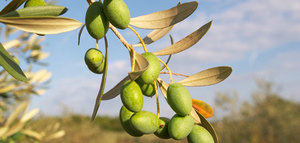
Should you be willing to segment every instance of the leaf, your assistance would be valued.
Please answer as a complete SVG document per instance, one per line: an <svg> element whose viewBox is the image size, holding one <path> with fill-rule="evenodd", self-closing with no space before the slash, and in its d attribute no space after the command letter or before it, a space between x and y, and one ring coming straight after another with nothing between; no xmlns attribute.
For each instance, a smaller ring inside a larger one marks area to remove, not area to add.
<svg viewBox="0 0 300 143"><path fill-rule="evenodd" d="M7 85L3 87L0 87L0 94L3 93L9 92L10 91L14 89L15 87L16 89L16 84L9 84L11 85Z"/></svg>
<svg viewBox="0 0 300 143"><path fill-rule="evenodd" d="M76 20L68 18L61 17L45 16L41 16L37 17L0 17L0 22L12 27L28 32L43 34L56 34L74 30L80 27L82 23Z"/></svg>
<svg viewBox="0 0 300 143"><path fill-rule="evenodd" d="M201 126L202 126L207 130L208 130L210 134L211 134L213 138L215 143L219 143L218 138L216 132L211 124L206 120L204 116L199 113L197 113L201 120Z"/></svg>
<svg viewBox="0 0 300 143"><path fill-rule="evenodd" d="M167 98L167 89L169 85L162 80L161 78L157 78L157 81L161 91L165 98L166 100Z"/></svg>
<svg viewBox="0 0 300 143"><path fill-rule="evenodd" d="M192 109L192 110L190 114L193 118L195 123L197 124L201 124L201 120L197 114L196 110L193 108Z"/></svg>
<svg viewBox="0 0 300 143"><path fill-rule="evenodd" d="M132 25L139 28L148 29L160 29L168 27L180 22L189 16L195 11L198 6L198 2L196 1L192 1L194 2L189 2L181 4L178 5L170 9L162 11L160 11L146 15L141 16L133 18L130 19L130 25Z"/></svg>
<svg viewBox="0 0 300 143"><path fill-rule="evenodd" d="M53 134L48 136L47 139L50 140L57 139L62 137L67 133L63 130L61 130Z"/></svg>
<svg viewBox="0 0 300 143"><path fill-rule="evenodd" d="M4 7L0 13L0 15L5 14L7 13L15 10L25 2L27 0L12 0L5 8Z"/></svg>
<svg viewBox="0 0 300 143"><path fill-rule="evenodd" d="M0 65L11 75L16 79L22 81L28 81L27 77L25 75L22 70L19 66L15 61L11 55L5 50L1 43L0 44Z"/></svg>
<svg viewBox="0 0 300 143"><path fill-rule="evenodd" d="M160 39L166 35L174 26L174 25L161 29L158 29L154 30L146 36L143 40L146 45L148 45ZM140 42L139 44L131 45L134 47L142 47L142 45Z"/></svg>
<svg viewBox="0 0 300 143"><path fill-rule="evenodd" d="M25 129L21 131L22 133L30 137L34 138L38 140L41 140L43 136L37 132L31 130Z"/></svg>
<svg viewBox="0 0 300 143"><path fill-rule="evenodd" d="M108 100L112 99L116 97L120 94L122 85L128 80L130 79L129 76L127 76L123 79L115 86L110 90L104 94L102 100Z"/></svg>
<svg viewBox="0 0 300 143"><path fill-rule="evenodd" d="M96 100L94 108L91 119L92 122L95 119L97 112L100 106L101 101L103 97L104 90L105 88L107 75L108 63L108 44L106 36L104 36L105 44L105 57L104 68L104 72L102 76L102 79L100 87Z"/></svg>
<svg viewBox="0 0 300 143"><path fill-rule="evenodd" d="M213 116L213 108L212 110L211 106L204 102L200 100L194 99L192 99L192 105L194 109L206 118L209 118Z"/></svg>
<svg viewBox="0 0 300 143"><path fill-rule="evenodd" d="M6 14L2 15L0 15L0 17L20 17L37 16L58 16L63 14L67 12L68 9L67 8L63 6L47 5L45 6L36 6L23 8L18 10L12 11Z"/></svg>
<svg viewBox="0 0 300 143"><path fill-rule="evenodd" d="M78 34L78 45L80 45L81 35L85 26L87 25L85 23L81 28Z"/></svg>
<svg viewBox="0 0 300 143"><path fill-rule="evenodd" d="M39 109L34 109L29 112L23 115L21 119L20 118L20 122L23 122L24 123L28 121L33 118L37 113L38 115Z"/></svg>
<svg viewBox="0 0 300 143"><path fill-rule="evenodd" d="M206 34L210 27L212 23L212 21L209 22L197 30L195 31L191 34L177 42L175 44L163 49L153 53L156 55L166 55L175 54L185 50L191 47L195 44Z"/></svg>
<svg viewBox="0 0 300 143"><path fill-rule="evenodd" d="M130 72L128 73L131 80L135 80L136 79L147 69L149 64L147 60L148 59L146 59L141 55L138 53L134 52L135 54L135 68L133 72Z"/></svg>
<svg viewBox="0 0 300 143"><path fill-rule="evenodd" d="M178 82L185 86L206 86L216 84L226 79L232 72L232 68L230 67L225 66L221 66L219 67L211 68L200 72L191 76L180 81Z"/></svg>
<svg viewBox="0 0 300 143"><path fill-rule="evenodd" d="M28 106L29 103L28 102L24 102L18 106L16 110L14 110L14 111L9 117L5 123L5 126L8 127L14 122L21 113L21 112L25 111Z"/></svg>

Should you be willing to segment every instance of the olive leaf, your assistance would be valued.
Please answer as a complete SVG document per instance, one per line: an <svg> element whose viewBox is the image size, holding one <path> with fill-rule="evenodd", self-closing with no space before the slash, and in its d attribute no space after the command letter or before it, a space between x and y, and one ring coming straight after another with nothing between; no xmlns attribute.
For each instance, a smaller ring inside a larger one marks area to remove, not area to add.
<svg viewBox="0 0 300 143"><path fill-rule="evenodd" d="M135 80L136 79L147 69L149 64L147 60L148 59L146 59L141 55L140 54L135 52L135 67L133 72L130 72L128 73L131 80Z"/></svg>
<svg viewBox="0 0 300 143"><path fill-rule="evenodd" d="M133 18L130 19L130 25L132 25L139 28L148 29L159 29L168 27L180 22L189 16L196 10L198 6L198 2L197 1L193 1L191 2L190 2L179 4L176 6L170 9L162 11L160 11L146 15L140 16Z"/></svg>
<svg viewBox="0 0 300 143"><path fill-rule="evenodd" d="M232 72L232 68L230 67L225 66L221 66L219 67L211 68L200 72L191 76L180 81L178 82L185 86L206 86L216 84L226 79Z"/></svg>
<svg viewBox="0 0 300 143"><path fill-rule="evenodd" d="M21 9L9 12L9 13L2 15L0 15L0 17L20 17L37 16L58 16L64 14L68 10L67 8L63 6L47 5L45 6L38 6L28 7Z"/></svg>
<svg viewBox="0 0 300 143"><path fill-rule="evenodd" d="M197 114L197 112L193 107L192 110L190 114L193 118L195 123L197 124L201 124L201 120Z"/></svg>
<svg viewBox="0 0 300 143"><path fill-rule="evenodd" d="M5 123L5 124L6 127L10 126L14 121L15 123L15 121L21 113L25 111L27 108L29 103L27 102L23 102L23 103L19 105L15 111L11 114Z"/></svg>
<svg viewBox="0 0 300 143"><path fill-rule="evenodd" d="M74 30L80 27L82 23L76 20L68 18L63 17L45 16L40 16L36 17L0 17L0 22L12 27L28 32L43 34L56 34Z"/></svg>
<svg viewBox="0 0 300 143"><path fill-rule="evenodd" d="M15 10L25 2L27 0L12 0L8 5L1 10L0 15L5 14L7 13Z"/></svg>
<svg viewBox="0 0 300 143"><path fill-rule="evenodd" d="M166 48L160 50L156 52L153 53L156 55L166 55L175 54L185 50L191 47L195 44L206 34L210 27L212 23L212 21L209 22L195 31L191 34L172 45Z"/></svg>
<svg viewBox="0 0 300 143"><path fill-rule="evenodd" d="M211 134L213 138L215 143L219 143L219 142L216 132L213 127L206 119L204 116L197 112L197 113L201 120L201 126L202 126L207 130L208 130L210 134Z"/></svg>
<svg viewBox="0 0 300 143"><path fill-rule="evenodd" d="M108 42L106 36L104 36L105 46L105 56L104 69L104 73L103 73L100 87L95 103L94 109L92 115L91 120L92 122L95 118L100 105L101 101L102 100L105 87L107 75L108 65Z"/></svg>
<svg viewBox="0 0 300 143"><path fill-rule="evenodd" d="M81 28L78 34L78 45L80 45L81 35L85 26L87 25L85 23Z"/></svg>
<svg viewBox="0 0 300 143"><path fill-rule="evenodd" d="M121 88L124 83L131 78L128 77L130 76L126 76L126 77L122 79L119 83L107 92L104 94L102 100L109 100L114 98L118 96L121 92Z"/></svg>
<svg viewBox="0 0 300 143"><path fill-rule="evenodd" d="M143 40L146 45L148 45L160 39L165 36L165 35L169 33L169 31L175 26L174 25L161 29L156 29L154 30L146 36ZM132 45L132 47L142 47L142 44L141 43L137 43L139 44Z"/></svg>
<svg viewBox="0 0 300 143"><path fill-rule="evenodd" d="M1 43L0 44L0 65L11 75L16 79L22 81L28 81L27 77L25 75L22 70L19 66L15 61L11 55L7 52Z"/></svg>
<svg viewBox="0 0 300 143"><path fill-rule="evenodd" d="M209 118L213 116L213 110L211 106L204 102L200 100L194 99L192 99L192 105L194 109L206 118Z"/></svg>

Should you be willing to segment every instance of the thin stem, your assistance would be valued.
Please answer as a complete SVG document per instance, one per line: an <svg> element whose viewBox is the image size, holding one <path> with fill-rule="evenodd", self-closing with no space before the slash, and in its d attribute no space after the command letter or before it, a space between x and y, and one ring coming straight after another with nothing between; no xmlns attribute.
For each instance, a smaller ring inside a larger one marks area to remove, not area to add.
<svg viewBox="0 0 300 143"><path fill-rule="evenodd" d="M132 53L131 51L132 57L131 61L132 65L131 72L133 72L135 68L135 50L132 49Z"/></svg>
<svg viewBox="0 0 300 143"><path fill-rule="evenodd" d="M104 36L105 44L105 48L106 52L105 55L104 72L102 76L102 79L99 92L98 93L98 97L97 95L96 102L94 108L94 109L91 120L92 122L95 118L101 102L103 95L106 82L107 73L108 65L108 44L106 36Z"/></svg>
<svg viewBox="0 0 300 143"><path fill-rule="evenodd" d="M98 45L99 40L96 39L96 49L100 50L99 49L99 43Z"/></svg>
<svg viewBox="0 0 300 143"><path fill-rule="evenodd" d="M158 91L156 81L154 81L154 85L155 89L156 97L157 111L157 115L159 118L160 111L159 102Z"/></svg>
<svg viewBox="0 0 300 143"><path fill-rule="evenodd" d="M87 0L87 2L90 6L92 3L92 1L91 0Z"/></svg>
<svg viewBox="0 0 300 143"><path fill-rule="evenodd" d="M162 61L159 57L158 59L167 69L169 73L170 78L170 82L172 85L173 82L172 73L170 69L166 63L163 62L165 61Z"/></svg>
<svg viewBox="0 0 300 143"><path fill-rule="evenodd" d="M109 24L109 27L115 34L123 44L128 50L130 53L132 51L132 47L124 38L115 27L111 24Z"/></svg>
<svg viewBox="0 0 300 143"><path fill-rule="evenodd" d="M187 75L177 73L173 73L171 74L181 76L186 77L190 77ZM160 74L169 74L169 72L160 72Z"/></svg>
<svg viewBox="0 0 300 143"><path fill-rule="evenodd" d="M132 27L129 25L128 28L132 30L136 35L139 39L143 47L145 52L149 52L148 51L145 44L143 40L140 36L138 32Z"/></svg>

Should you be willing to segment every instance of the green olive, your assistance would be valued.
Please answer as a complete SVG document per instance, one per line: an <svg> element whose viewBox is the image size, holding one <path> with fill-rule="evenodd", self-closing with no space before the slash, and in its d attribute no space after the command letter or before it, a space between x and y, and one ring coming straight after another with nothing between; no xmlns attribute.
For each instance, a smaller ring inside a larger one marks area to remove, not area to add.
<svg viewBox="0 0 300 143"><path fill-rule="evenodd" d="M138 112L142 110L143 106L143 95L141 90L138 84L134 81L128 80L122 85L121 92L121 99L124 106L131 111L136 112Z"/></svg>
<svg viewBox="0 0 300 143"><path fill-rule="evenodd" d="M104 12L107 18L111 24L120 29L125 29L128 27L130 20L130 14L129 10L127 6L123 0L104 0Z"/></svg>
<svg viewBox="0 0 300 143"><path fill-rule="evenodd" d="M43 0L27 0L24 5L24 9L25 7L40 6L45 6L46 4L47 3Z"/></svg>
<svg viewBox="0 0 300 143"><path fill-rule="evenodd" d="M100 50L93 48L92 48L88 50L85 55L85 62L87 66L90 70L91 71L94 73L99 74L103 73L104 69L104 63L105 59L104 59L103 55Z"/></svg>
<svg viewBox="0 0 300 143"><path fill-rule="evenodd" d="M181 116L177 114L175 115L174 115L168 125L168 132L170 136L171 137L176 140L178 140L183 139L189 135L192 130L194 125L194 121L192 117L190 115L182 116Z"/></svg>
<svg viewBox="0 0 300 143"><path fill-rule="evenodd" d="M192 109L192 99L190 94L186 87L179 83L172 83L174 84L170 84L167 90L167 99L168 103L173 110L178 114L182 116L184 116L190 113Z"/></svg>
<svg viewBox="0 0 300 143"><path fill-rule="evenodd" d="M164 139L169 139L170 137L168 131L168 125L170 121L170 119L164 117L160 117L159 120L159 126L158 130L154 133L157 137Z"/></svg>
<svg viewBox="0 0 300 143"><path fill-rule="evenodd" d="M146 111L142 111L135 113L131 118L131 123L134 128L139 131L145 134L151 134L155 132L158 129L159 125L159 120L157 116L153 113Z"/></svg>
<svg viewBox="0 0 300 143"><path fill-rule="evenodd" d="M121 124L123 128L126 132L132 136L137 137L139 137L143 135L143 134L135 129L131 126L130 119L134 113L135 112L132 112L129 110L124 106L122 106L122 108L120 110L119 116Z"/></svg>
<svg viewBox="0 0 300 143"><path fill-rule="evenodd" d="M104 37L107 32L109 24L109 23L107 19L104 14L103 9L103 4L100 2L95 2L91 4L87 10L85 20L87 30L91 37L96 38L94 39L98 40Z"/></svg>
<svg viewBox="0 0 300 143"><path fill-rule="evenodd" d="M140 87L142 91L143 94L148 97L151 97L155 95L155 88L153 83L151 84L147 84L142 81L139 79L136 80L136 81Z"/></svg>
<svg viewBox="0 0 300 143"><path fill-rule="evenodd" d="M160 73L161 67L160 63L158 59L154 54L150 52L147 52L142 54L142 56L144 56L144 58L148 61L149 65L148 67L138 79L139 81L140 79L143 83L148 84L153 84L153 83L158 77Z"/></svg>
<svg viewBox="0 0 300 143"><path fill-rule="evenodd" d="M194 125L193 129L189 135L188 136L188 142L191 143L214 143L214 140L210 133L203 127L199 125Z"/></svg>

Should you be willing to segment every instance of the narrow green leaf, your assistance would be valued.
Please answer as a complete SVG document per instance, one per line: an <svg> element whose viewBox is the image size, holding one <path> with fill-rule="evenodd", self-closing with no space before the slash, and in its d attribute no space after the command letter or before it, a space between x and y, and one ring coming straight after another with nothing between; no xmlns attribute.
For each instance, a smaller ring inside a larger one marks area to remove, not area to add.
<svg viewBox="0 0 300 143"><path fill-rule="evenodd" d="M132 25L139 28L148 29L159 29L168 27L180 22L189 16L196 10L198 6L198 2L197 1L193 1L191 2L190 2L179 4L176 6L170 9L162 11L160 11L146 15L141 16L133 18L130 19L130 25Z"/></svg>
<svg viewBox="0 0 300 143"><path fill-rule="evenodd" d="M81 28L78 34L78 45L80 45L81 35L85 26L87 25L85 23Z"/></svg>
<svg viewBox="0 0 300 143"><path fill-rule="evenodd" d="M104 72L102 76L102 79L100 87L96 100L94 108L91 119L92 122L94 120L97 114L97 112L99 108L101 101L102 100L105 87L107 75L108 63L108 44L106 36L104 36L105 44L105 48L106 52L105 55Z"/></svg>
<svg viewBox="0 0 300 143"><path fill-rule="evenodd" d="M175 54L185 50L191 47L195 44L206 34L210 27L212 23L212 21L209 22L194 32L183 39L175 43L175 44L163 49L153 53L156 55L166 55Z"/></svg>
<svg viewBox="0 0 300 143"><path fill-rule="evenodd" d="M8 5L1 10L0 15L8 13L15 10L25 2L27 0L12 0Z"/></svg>
<svg viewBox="0 0 300 143"><path fill-rule="evenodd" d="M207 130L208 130L210 134L211 134L213 138L215 143L219 143L219 142L216 132L213 127L206 119L204 116L197 112L197 113L201 120L201 126L202 126Z"/></svg>
<svg viewBox="0 0 300 143"><path fill-rule="evenodd" d="M64 14L68 10L67 8L63 6L47 5L45 6L38 6L28 7L21 9L9 12L9 13L2 15L0 15L2 17L20 17L37 16L58 16Z"/></svg>
<svg viewBox="0 0 300 143"><path fill-rule="evenodd" d="M221 66L219 67L211 68L200 72L191 76L180 81L178 82L185 86L206 86L216 84L226 79L232 72L232 68L230 67L225 66Z"/></svg>
<svg viewBox="0 0 300 143"><path fill-rule="evenodd" d="M22 81L28 81L27 77L25 75L22 70L19 66L14 60L12 56L7 52L1 43L0 44L0 65L11 75L16 79Z"/></svg>
<svg viewBox="0 0 300 143"><path fill-rule="evenodd" d="M0 22L12 27L28 32L43 34L56 34L74 30L80 27L82 23L76 20L68 18L61 17L47 16L40 16L36 17L0 17Z"/></svg>

